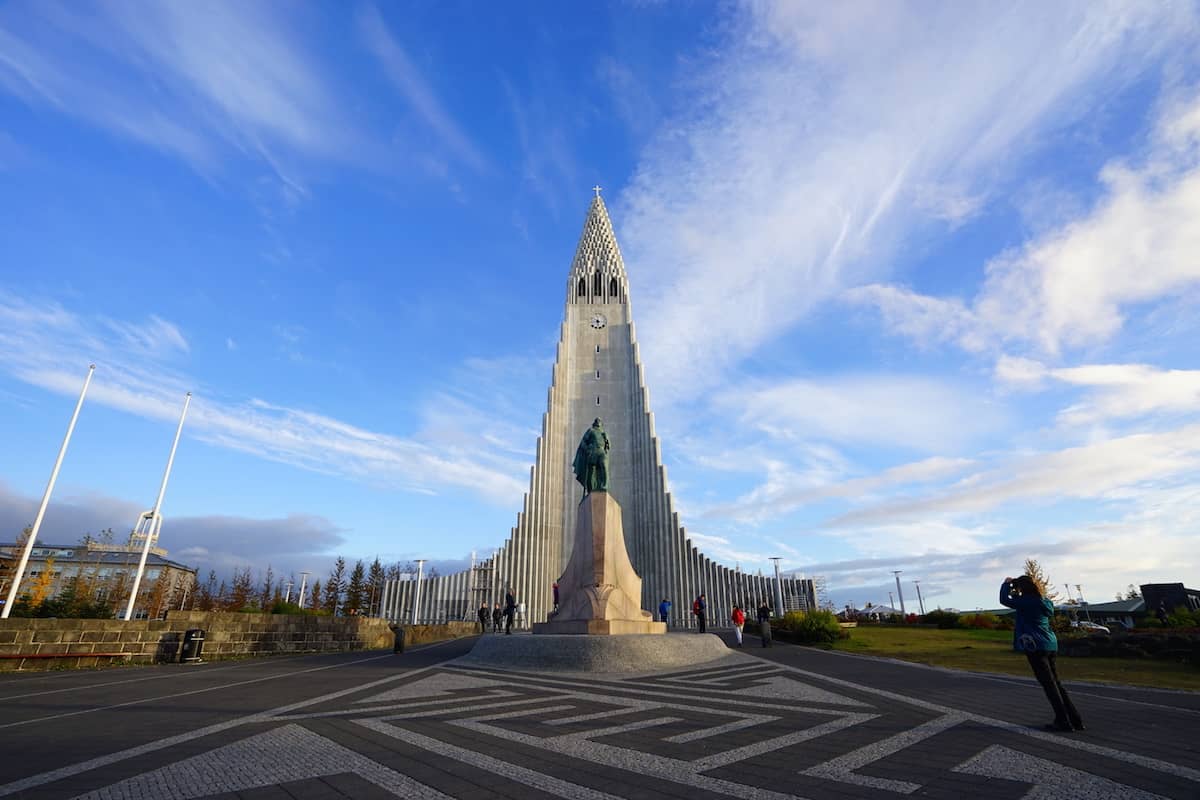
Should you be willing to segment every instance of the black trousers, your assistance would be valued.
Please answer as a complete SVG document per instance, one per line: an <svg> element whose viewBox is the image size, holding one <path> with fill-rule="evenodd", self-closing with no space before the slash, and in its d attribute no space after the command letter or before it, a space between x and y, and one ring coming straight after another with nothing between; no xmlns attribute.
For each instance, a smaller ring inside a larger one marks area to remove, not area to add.
<svg viewBox="0 0 1200 800"><path fill-rule="evenodd" d="M706 633L706 612L701 611L696 614L698 623L698 633Z"/></svg>
<svg viewBox="0 0 1200 800"><path fill-rule="evenodd" d="M1041 685L1055 713L1055 724L1064 727L1069 725L1080 729L1083 725L1082 720L1060 680L1056 668L1056 652L1038 651L1026 655L1035 676Z"/></svg>

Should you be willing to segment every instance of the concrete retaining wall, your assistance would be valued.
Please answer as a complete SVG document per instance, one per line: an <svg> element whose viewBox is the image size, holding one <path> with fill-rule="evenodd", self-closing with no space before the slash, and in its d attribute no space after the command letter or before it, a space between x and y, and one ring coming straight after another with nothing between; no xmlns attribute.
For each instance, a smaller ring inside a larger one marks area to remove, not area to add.
<svg viewBox="0 0 1200 800"><path fill-rule="evenodd" d="M320 653L392 648L395 637L386 620L376 618L171 611L166 620L54 619L0 619L0 671L49 669L102 666L115 663L158 663L178 660L185 630L198 627L207 633L202 655L205 660L292 653ZM466 634L430 631L421 633L413 629L414 643ZM420 626L439 629L446 626Z"/></svg>

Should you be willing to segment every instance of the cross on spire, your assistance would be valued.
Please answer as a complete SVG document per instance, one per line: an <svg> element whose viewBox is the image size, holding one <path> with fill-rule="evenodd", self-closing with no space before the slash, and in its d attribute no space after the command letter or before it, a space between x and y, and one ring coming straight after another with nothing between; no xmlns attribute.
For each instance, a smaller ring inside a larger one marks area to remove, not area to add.
<svg viewBox="0 0 1200 800"><path fill-rule="evenodd" d="M597 185L591 188L594 191L597 198L599 197L602 190L602 186Z"/></svg>

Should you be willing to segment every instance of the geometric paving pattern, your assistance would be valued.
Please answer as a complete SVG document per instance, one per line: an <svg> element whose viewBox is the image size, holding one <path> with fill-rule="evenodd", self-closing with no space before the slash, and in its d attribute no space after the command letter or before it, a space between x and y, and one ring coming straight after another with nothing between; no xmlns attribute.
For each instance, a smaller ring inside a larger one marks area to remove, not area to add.
<svg viewBox="0 0 1200 800"><path fill-rule="evenodd" d="M1099 800L1200 797L1200 770L1090 743L1084 738L1052 734L890 692L735 654L708 668L623 678L507 672L442 664L298 708L258 717L241 728L223 731L208 750L164 764L76 796L90 800L161 798L401 797L410 798L688 798L883 798L910 797Z"/></svg>

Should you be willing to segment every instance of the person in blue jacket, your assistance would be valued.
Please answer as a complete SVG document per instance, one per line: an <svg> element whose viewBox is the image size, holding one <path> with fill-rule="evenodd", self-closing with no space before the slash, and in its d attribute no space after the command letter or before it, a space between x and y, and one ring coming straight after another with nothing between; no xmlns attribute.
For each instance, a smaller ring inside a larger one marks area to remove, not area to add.
<svg viewBox="0 0 1200 800"><path fill-rule="evenodd" d="M1014 649L1025 654L1055 713L1055 720L1045 727L1049 729L1065 732L1084 729L1084 724L1059 678L1056 667L1057 640L1051 624L1054 614L1053 602L1043 596L1036 582L1028 574L1016 578L1006 577L1000 589L1000 604L1015 610Z"/></svg>

